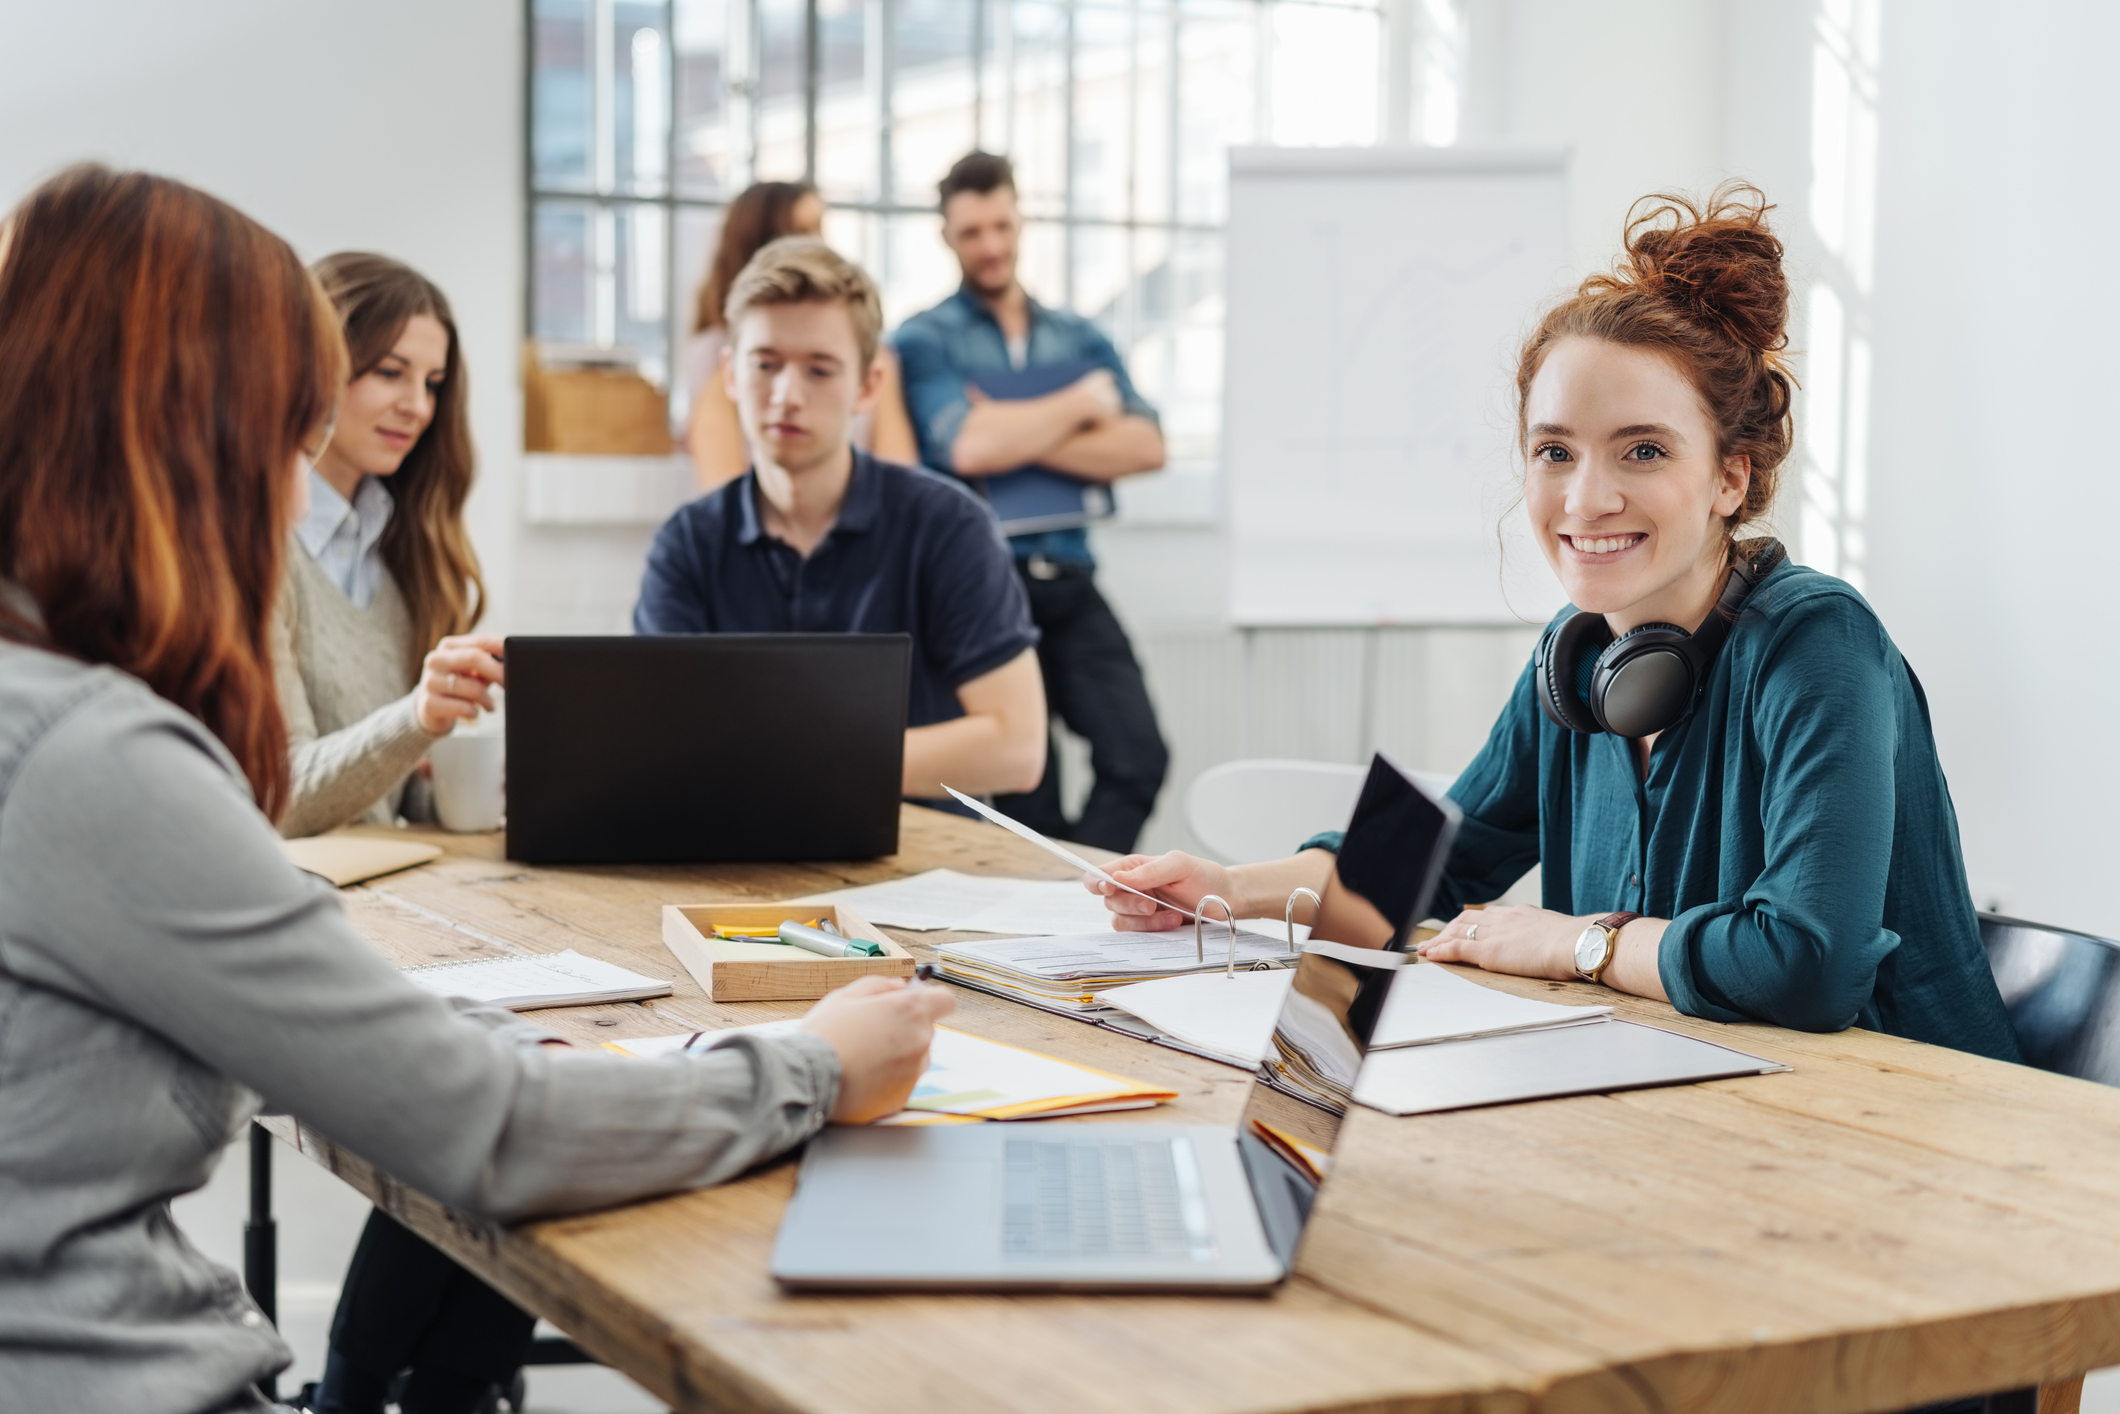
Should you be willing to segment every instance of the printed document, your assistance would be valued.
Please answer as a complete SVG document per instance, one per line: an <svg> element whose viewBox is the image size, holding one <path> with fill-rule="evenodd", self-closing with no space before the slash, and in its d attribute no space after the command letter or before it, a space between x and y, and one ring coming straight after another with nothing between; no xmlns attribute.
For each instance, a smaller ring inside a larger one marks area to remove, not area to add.
<svg viewBox="0 0 2120 1414"><path fill-rule="evenodd" d="M927 1067L903 1112L880 1123L919 1124L950 1118L999 1119L1043 1117L1149 1107L1175 1097L1175 1092L942 1027L936 1027ZM610 1048L646 1058L692 1049L705 1050L738 1030L777 1035L794 1030L800 1022L787 1020L700 1034L663 1036L608 1043Z"/></svg>

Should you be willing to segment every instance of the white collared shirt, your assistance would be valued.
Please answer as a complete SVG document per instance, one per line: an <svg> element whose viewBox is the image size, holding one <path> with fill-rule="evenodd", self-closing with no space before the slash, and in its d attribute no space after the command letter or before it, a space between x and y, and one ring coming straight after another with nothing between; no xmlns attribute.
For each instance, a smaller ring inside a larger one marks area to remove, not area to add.
<svg viewBox="0 0 2120 1414"><path fill-rule="evenodd" d="M310 469L310 510L296 527L296 536L325 574L359 608L367 610L374 601L384 570L379 545L394 509L393 499L376 476L363 475L350 502L314 469Z"/></svg>

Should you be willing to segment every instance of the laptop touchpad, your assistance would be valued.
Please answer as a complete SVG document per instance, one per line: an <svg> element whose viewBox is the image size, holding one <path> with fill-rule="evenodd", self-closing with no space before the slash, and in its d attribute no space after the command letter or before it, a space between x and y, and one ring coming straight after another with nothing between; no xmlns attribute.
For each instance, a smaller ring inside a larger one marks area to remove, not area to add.
<svg viewBox="0 0 2120 1414"><path fill-rule="evenodd" d="M999 1250L1000 1164L992 1139L970 1126L834 1129L820 1139L827 1149L805 1167L796 1199L802 1249L831 1251L839 1266L894 1268L916 1272L938 1264L954 1267L966 1261L993 1261ZM902 1221L914 1213L951 1215L948 1224Z"/></svg>

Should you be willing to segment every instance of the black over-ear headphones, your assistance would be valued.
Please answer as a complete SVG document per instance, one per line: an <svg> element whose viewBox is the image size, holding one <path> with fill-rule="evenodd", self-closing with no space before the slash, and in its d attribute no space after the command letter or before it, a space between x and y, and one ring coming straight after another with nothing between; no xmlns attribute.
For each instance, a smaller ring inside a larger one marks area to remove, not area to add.
<svg viewBox="0 0 2120 1414"><path fill-rule="evenodd" d="M1669 727L1690 708L1750 591L1779 565L1786 553L1778 540L1769 538L1738 543L1732 570L1717 603L1696 634L1669 623L1645 623L1614 639L1602 614L1578 612L1550 627L1541 639L1534 661L1539 701L1548 719L1563 729L1585 733L1607 732L1632 739L1653 735Z"/></svg>

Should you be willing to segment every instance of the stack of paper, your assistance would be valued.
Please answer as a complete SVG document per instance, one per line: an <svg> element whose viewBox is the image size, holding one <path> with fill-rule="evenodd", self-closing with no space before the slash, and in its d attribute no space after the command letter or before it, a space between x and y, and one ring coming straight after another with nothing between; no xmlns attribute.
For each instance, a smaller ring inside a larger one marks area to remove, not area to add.
<svg viewBox="0 0 2120 1414"><path fill-rule="evenodd" d="M673 989L668 981L650 978L570 950L541 956L502 956L422 966L403 970L409 981L437 995L468 998L518 1011L553 1006L601 1004L669 995Z"/></svg>
<svg viewBox="0 0 2120 1414"><path fill-rule="evenodd" d="M1283 972L1183 976L1098 990L1097 1001L1131 1014L1200 1053L1249 1070L1267 1055L1275 1022L1293 977ZM1475 983L1439 965L1423 964L1400 968L1370 1046L1372 1050L1419 1045L1476 1036L1597 1021L1609 1016L1610 1006L1564 1006L1527 999Z"/></svg>
<svg viewBox="0 0 2120 1414"><path fill-rule="evenodd" d="M1216 982L1227 967L1230 949L1228 931L1216 925L1204 931L1204 961L1190 927L1162 932L1106 932L945 944L936 950L939 971L948 980L1023 1002L1069 1013L1092 1011L1108 1005L1098 994L1148 979L1212 972ZM1235 943L1238 969L1285 968L1294 960L1284 937L1240 929Z"/></svg>
<svg viewBox="0 0 2120 1414"><path fill-rule="evenodd" d="M1175 1092L938 1026L925 1073L916 1086L906 1110L879 1123L902 1124L1034 1118L1144 1108L1176 1098ZM797 1021L781 1021L703 1034L666 1036L611 1043L608 1048L648 1058L690 1049L707 1049L737 1030L772 1034L795 1029Z"/></svg>

